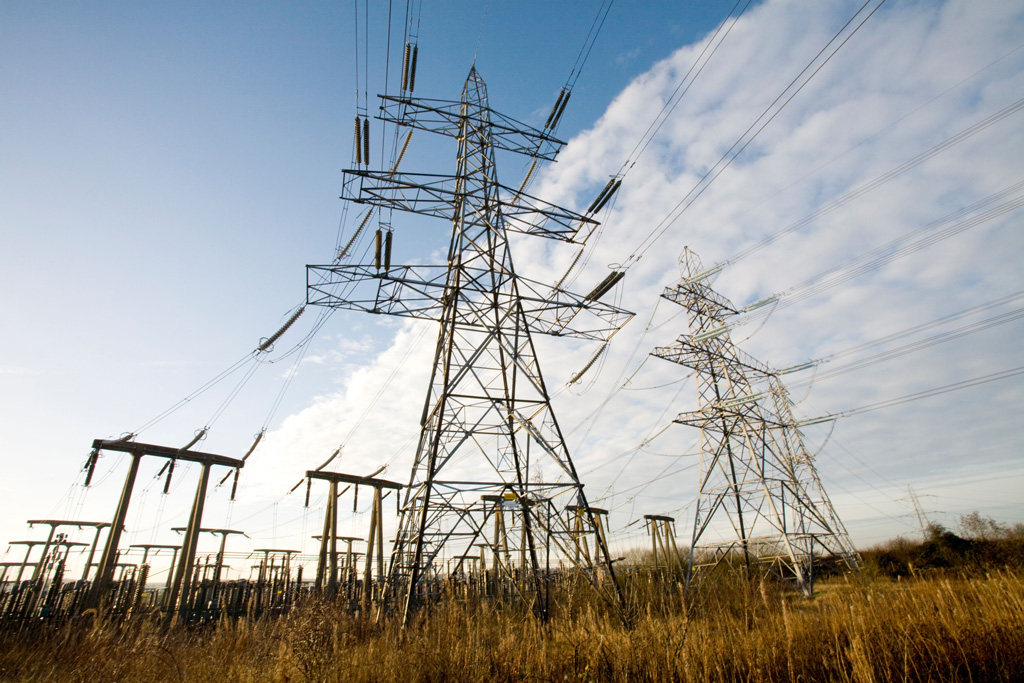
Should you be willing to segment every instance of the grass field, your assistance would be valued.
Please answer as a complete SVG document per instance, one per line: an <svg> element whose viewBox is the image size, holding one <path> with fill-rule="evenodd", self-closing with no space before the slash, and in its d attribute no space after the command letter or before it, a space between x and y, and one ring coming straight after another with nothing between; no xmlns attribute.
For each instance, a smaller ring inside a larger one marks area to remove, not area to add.
<svg viewBox="0 0 1024 683"><path fill-rule="evenodd" d="M128 625L78 624L53 629L0 633L0 680L7 681L518 681L990 681L1024 681L1024 576L1006 570L972 575L939 574L896 579L863 576L818 583L818 597L809 601L781 583L742 580L723 572L684 598L678 582L638 570L626 580L634 627L627 630L612 612L591 603L564 604L547 625L529 614L479 605L449 604L424 611L404 630L393 622L377 628L325 603L309 602L285 617L253 624L241 621L193 630L162 631L155 623L140 621Z"/></svg>

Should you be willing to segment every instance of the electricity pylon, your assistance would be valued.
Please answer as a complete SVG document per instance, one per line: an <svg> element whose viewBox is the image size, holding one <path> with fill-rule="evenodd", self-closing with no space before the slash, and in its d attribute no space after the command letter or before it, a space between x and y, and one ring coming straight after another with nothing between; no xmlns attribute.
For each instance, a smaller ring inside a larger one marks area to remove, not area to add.
<svg viewBox="0 0 1024 683"><path fill-rule="evenodd" d="M622 604L609 553L551 407L531 336L532 332L607 341L633 314L597 301L609 289L612 276L585 297L523 278L515 274L506 233L512 231L572 242L596 227L593 208L585 215L566 210L497 183L495 149L528 155L536 160L552 160L562 144L546 130L532 129L489 108L484 81L473 67L458 102L384 95L380 118L387 122L453 137L458 143L456 175L421 174L357 169L345 172L345 198L384 210L397 209L451 220L452 229L447 264L436 266L391 266L390 239L377 239L377 257L372 265L308 266L308 303L433 320L440 322L431 378L421 419L421 432L386 580L387 599L407 618L418 603L447 589L446 561L474 554L473 544L492 542L498 581L546 617L552 572L582 573L594 586L601 586L603 572L611 579L611 601ZM589 566L577 560L580 510L598 545ZM501 519L502 534L492 540L486 530Z"/></svg>
<svg viewBox="0 0 1024 683"><path fill-rule="evenodd" d="M811 595L814 558L833 558L856 572L860 559L819 480L812 456L805 450L798 424L792 416L790 399L775 370L738 350L730 340L728 319L740 311L710 286L717 269L704 270L698 257L687 248L680 259L681 283L666 289L661 296L687 309L690 334L680 336L673 345L656 348L652 354L695 370L698 388L698 410L681 413L674 422L701 429L701 466L700 481L687 576L688 586L698 566L714 566L729 558L742 560L749 570L755 561L782 577L793 578L804 592Z"/></svg>

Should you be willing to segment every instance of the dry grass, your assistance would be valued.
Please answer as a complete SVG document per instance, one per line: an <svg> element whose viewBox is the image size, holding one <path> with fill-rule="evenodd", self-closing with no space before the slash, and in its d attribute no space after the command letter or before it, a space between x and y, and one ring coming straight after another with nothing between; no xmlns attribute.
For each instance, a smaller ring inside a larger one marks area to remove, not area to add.
<svg viewBox="0 0 1024 683"><path fill-rule="evenodd" d="M635 627L627 631L614 616L595 605L579 604L564 608L546 625L529 615L485 606L448 605L436 608L403 631L392 623L377 629L325 604L308 604L282 619L251 624L243 621L202 630L162 632L155 624L137 623L125 627L76 625L44 631L0 634L0 681L385 681L858 681L1024 681L1024 578L1005 572L980 577L934 577L905 581L839 580L819 585L819 597L810 602L773 583L753 584L726 577L703 586L684 603L678 585L634 575L627 586Z"/></svg>

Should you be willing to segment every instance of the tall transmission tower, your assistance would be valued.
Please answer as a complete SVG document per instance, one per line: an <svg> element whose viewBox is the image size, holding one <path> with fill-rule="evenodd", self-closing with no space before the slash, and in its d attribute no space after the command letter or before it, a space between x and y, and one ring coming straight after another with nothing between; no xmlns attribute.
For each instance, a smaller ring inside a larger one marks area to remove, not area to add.
<svg viewBox="0 0 1024 683"><path fill-rule="evenodd" d="M622 603L606 542L587 499L552 409L531 336L533 332L607 341L633 314L598 301L622 275L614 273L585 297L517 276L506 236L511 231L571 242L594 229L593 209L582 215L547 203L518 190L498 184L495 149L519 153L540 160L552 160L563 144L550 135L550 125L538 131L490 109L485 84L474 67L469 73L459 102L382 95L381 120L457 139L457 173L444 175L358 169L345 172L345 199L385 210L397 209L450 220L452 228L447 264L435 266L391 266L389 236L377 238L377 257L372 265L308 266L308 303L440 322L430 383L421 418L421 432L387 575L385 596L407 619L417 604L442 591L477 545L493 554L492 570L507 589L546 616L553 574L583 575L611 601ZM597 546L588 563L579 559L579 542L592 534Z"/></svg>
<svg viewBox="0 0 1024 683"><path fill-rule="evenodd" d="M681 281L663 292L662 297L686 308L690 332L679 337L673 345L656 348L652 354L693 369L698 383L698 410L681 413L674 422L701 429L701 474L687 576L688 585L697 568L716 565L728 558L740 558L749 569L754 561L783 577L794 578L804 593L811 594L814 559L831 559L856 572L861 560L822 486L812 458L804 446L798 422L793 418L789 396L776 371L737 349L730 340L728 319L739 311L710 286L718 268L705 270L696 254L686 248L680 259Z"/></svg>

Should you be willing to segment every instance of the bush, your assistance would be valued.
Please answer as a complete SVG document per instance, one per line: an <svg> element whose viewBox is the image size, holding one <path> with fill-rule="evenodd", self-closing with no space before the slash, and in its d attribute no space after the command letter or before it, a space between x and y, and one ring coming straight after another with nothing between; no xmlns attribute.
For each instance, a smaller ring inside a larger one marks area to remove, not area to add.
<svg viewBox="0 0 1024 683"><path fill-rule="evenodd" d="M869 569L881 575L894 578L909 576L918 571L954 570L960 572L981 572L1004 568L1018 569L1024 566L1024 524L1003 525L975 512L961 516L958 526L959 535L936 524L929 525L926 539L921 541L898 538L862 553Z"/></svg>

